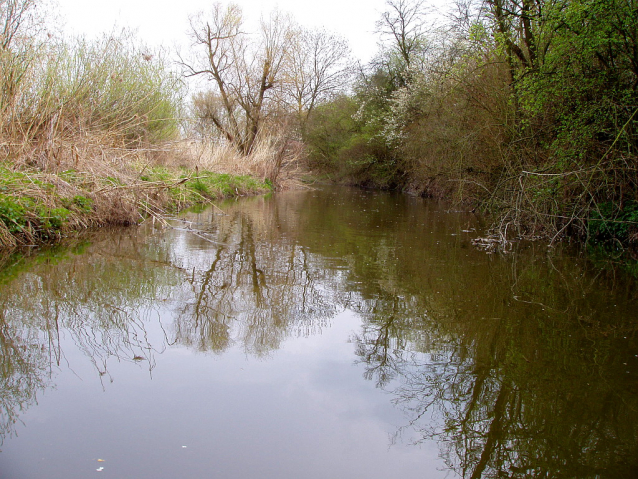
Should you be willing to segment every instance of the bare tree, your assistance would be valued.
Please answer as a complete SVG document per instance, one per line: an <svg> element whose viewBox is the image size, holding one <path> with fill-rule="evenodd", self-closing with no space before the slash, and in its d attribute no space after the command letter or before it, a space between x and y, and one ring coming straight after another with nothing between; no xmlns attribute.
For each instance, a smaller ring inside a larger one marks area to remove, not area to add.
<svg viewBox="0 0 638 479"><path fill-rule="evenodd" d="M187 77L200 76L208 79L213 87L210 91L197 93L192 100L195 113L204 124L199 126L199 133L214 130L244 154L250 153L260 134L266 135L268 131L281 130L283 124L292 126L291 116L297 116L297 124L302 134L308 117L318 104L329 99L331 95L344 89L348 83L351 66L349 48L345 39L322 30L309 30L294 24L289 16L276 11L261 21L259 34L250 35L243 30L243 19L240 7L232 3L226 6L216 3L207 19L200 15L191 17L191 35L193 47L198 56L188 61L180 60Z"/></svg>
<svg viewBox="0 0 638 479"><path fill-rule="evenodd" d="M327 100L334 94L343 90L350 79L352 72L352 64L348 42L343 38L322 30L313 30L299 29L294 41L291 45L289 52L289 62L283 100L289 108L297 113L300 128L303 133L308 118L317 104Z"/></svg>
<svg viewBox="0 0 638 479"><path fill-rule="evenodd" d="M244 154L251 153L273 95L268 94L281 82L282 69L291 39L292 23L288 16L275 11L266 19L262 18L258 37L254 41L243 29L243 16L240 6L232 3L226 6L216 2L208 19L202 19L202 15L191 17L191 35L193 46L200 55L192 61L180 61L188 76L204 76L213 83L213 92L216 100L207 105L205 119L211 121L221 134Z"/></svg>
<svg viewBox="0 0 638 479"><path fill-rule="evenodd" d="M381 19L376 23L377 33L392 40L392 48L400 57L405 65L405 69L409 70L413 63L416 55L423 52L426 46L425 41L425 36L427 28L425 19L426 11L426 5L424 0L386 0L387 9L382 15Z"/></svg>

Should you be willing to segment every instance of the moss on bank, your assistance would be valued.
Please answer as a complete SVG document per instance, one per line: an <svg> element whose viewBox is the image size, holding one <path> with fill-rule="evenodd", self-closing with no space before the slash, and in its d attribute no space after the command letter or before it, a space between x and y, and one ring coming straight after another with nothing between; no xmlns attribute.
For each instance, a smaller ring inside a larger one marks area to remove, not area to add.
<svg viewBox="0 0 638 479"><path fill-rule="evenodd" d="M197 171L160 167L144 168L140 171L132 170L129 174L116 177L101 176L82 171L68 170L56 173L46 173L39 170L17 170L7 163L0 166L0 247L10 247L22 244L40 244L56 240L73 231L105 225L130 225L139 223L149 216L161 217L197 203L203 203L227 197L260 194L271 191L271 187L266 183L249 176L236 176L205 171Z"/></svg>

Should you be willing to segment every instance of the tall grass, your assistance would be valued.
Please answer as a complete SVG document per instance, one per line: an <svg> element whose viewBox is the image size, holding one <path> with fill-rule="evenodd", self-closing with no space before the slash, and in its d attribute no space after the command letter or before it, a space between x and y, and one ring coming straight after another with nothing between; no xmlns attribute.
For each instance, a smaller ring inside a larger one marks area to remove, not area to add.
<svg viewBox="0 0 638 479"><path fill-rule="evenodd" d="M182 91L180 78L171 71L162 52L149 50L126 31L91 41L81 38L68 40L30 35L27 30L0 49L0 220L0 246L37 242L59 236L66 230L112 223L128 224L140 219L139 207L154 204L150 189L167 185L149 185L139 181L141 165L152 163L154 157L166 154L166 143L178 138Z"/></svg>
<svg viewBox="0 0 638 479"><path fill-rule="evenodd" d="M0 53L0 67L3 73L0 85L0 137L7 157L16 162L24 162L43 169L50 169L59 166L76 166L83 153L90 157L94 154L89 148L83 152L77 148L91 143L101 148L147 148L160 142L174 139L177 134L182 91L179 78L170 71L161 52L153 52L137 43L129 32L92 41L81 38L69 41L27 42Z"/></svg>
<svg viewBox="0 0 638 479"><path fill-rule="evenodd" d="M299 178L305 175L305 148L302 142L294 139L294 135L284 125L280 128L260 134L257 138L251 152L247 155L243 154L236 148L228 142L216 138L212 140L205 138L194 139L183 143L182 155L173 155L173 160L179 161L184 158L189 158L193 166L201 170L210 170L238 175L249 175L263 180L278 189L285 189L300 186Z"/></svg>

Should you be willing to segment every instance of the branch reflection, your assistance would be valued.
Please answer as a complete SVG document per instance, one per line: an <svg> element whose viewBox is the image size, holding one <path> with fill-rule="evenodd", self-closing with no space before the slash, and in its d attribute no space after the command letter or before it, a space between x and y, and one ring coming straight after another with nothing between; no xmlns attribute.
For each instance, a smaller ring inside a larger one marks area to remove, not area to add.
<svg viewBox="0 0 638 479"><path fill-rule="evenodd" d="M418 443L433 439L438 442L447 465L463 478L508 477L635 477L638 472L638 420L636 324L630 311L636 302L635 284L618 293L615 315L608 315L606 297L613 288L617 277L594 270L585 262L560 264L522 252L507 262L494 262L483 277L474 275L467 267L451 267L437 286L437 296L425 294L410 296L380 295L362 302L359 309L365 320L360 334L355 337L357 355L366 367L365 376L392 393L394 402L406 413L408 423L397 431L394 440ZM459 306L459 289L482 300L470 308Z"/></svg>
<svg viewBox="0 0 638 479"><path fill-rule="evenodd" d="M166 231L126 230L94 235L88 243L24 259L8 258L0 277L1 435L11 434L21 411L35 403L38 392L50 386L70 344L82 351L99 376L111 380L109 360L128 361L153 369L158 352L173 344L218 354L235 347L258 358L267 356L288 338L322 333L336 314L346 309L361 318L361 329L349 337L365 377L392 394L394 403L406 413L406 425L396 432L395 440L418 443L435 438L448 467L462 477L635 477L638 473L638 326L635 320L636 284L572 256L550 255L527 246L506 257L489 257L470 248L468 236L461 234L474 219L467 215L446 213L435 205L412 198L356 191L300 192L270 198L254 198L213 209L189 213Z"/></svg>
<svg viewBox="0 0 638 479"><path fill-rule="evenodd" d="M45 249L37 254L14 255L3 258L0 279L0 349L2 369L0 373L0 440L13 432L19 413L36 403L38 392L52 385L57 370L68 363L63 344L73 344L90 361L99 377L111 380L107 364L113 360L143 364L151 371L155 364L155 346L148 341L146 325L157 317L158 311L155 301L170 294L170 288L179 283L180 276L175 268L157 259L153 260L155 267L147 269L144 248L133 231L116 230L94 235L92 244L87 240Z"/></svg>
<svg viewBox="0 0 638 479"><path fill-rule="evenodd" d="M337 296L342 281L339 272L326 267L321 257L310 253L308 249L293 242L274 237L264 222L252 217L251 213L263 215L262 209L249 210L244 204L241 210L229 209L229 215L216 217L213 223L199 215L186 216L195 225L214 225L215 244L204 244L206 240L194 235L187 236L190 251L196 250L197 254L184 255L175 259L189 274L181 295L183 307L179 308L174 324L176 341L200 350L220 353L234 344L240 344L246 352L258 356L263 356L278 348L286 337L319 333L340 308ZM198 250L193 243L202 242L202 248ZM213 232L200 230L200 234Z"/></svg>

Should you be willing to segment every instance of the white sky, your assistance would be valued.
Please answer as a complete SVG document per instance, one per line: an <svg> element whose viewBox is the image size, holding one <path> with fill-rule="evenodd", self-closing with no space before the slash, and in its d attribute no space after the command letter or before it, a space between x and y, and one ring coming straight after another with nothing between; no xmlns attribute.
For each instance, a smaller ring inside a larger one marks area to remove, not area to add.
<svg viewBox="0 0 638 479"><path fill-rule="evenodd" d="M140 38L150 45L163 45L169 47L179 43L187 46L188 15L209 9L214 0L56 0L59 6L58 13L65 25L65 32L70 33L93 35L112 31L115 26L119 28L128 27L137 31ZM322 27L329 31L340 34L349 40L353 55L364 62L369 61L376 51L377 37L374 33L374 25L384 8L385 0L235 0L242 7L247 20L257 22L262 14L267 14L276 7L282 11L291 13L297 22L307 27Z"/></svg>

